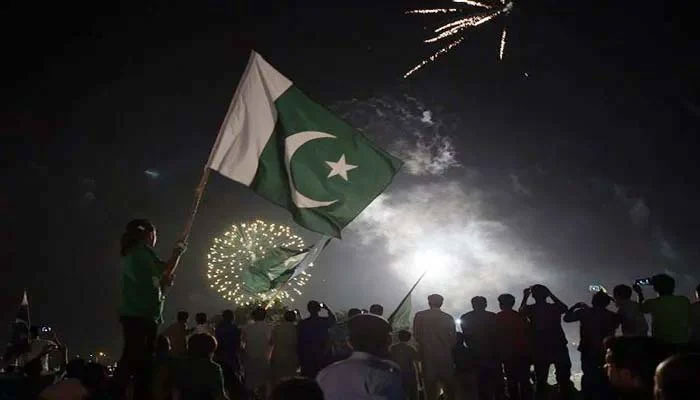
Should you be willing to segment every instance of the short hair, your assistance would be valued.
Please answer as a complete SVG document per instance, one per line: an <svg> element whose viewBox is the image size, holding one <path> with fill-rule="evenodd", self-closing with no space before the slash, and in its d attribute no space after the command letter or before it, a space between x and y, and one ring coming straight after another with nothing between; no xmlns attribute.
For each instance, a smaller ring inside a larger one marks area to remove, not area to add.
<svg viewBox="0 0 700 400"><path fill-rule="evenodd" d="M617 368L626 369L641 380L645 386L651 388L654 384L654 375L657 365L669 355L668 347L653 337L623 337L625 336L616 337L612 336L605 339L604 344L604 348L610 352L610 362Z"/></svg>
<svg viewBox="0 0 700 400"><path fill-rule="evenodd" d="M498 298L499 305L504 308L511 309L514 307L515 303L515 297L511 294L506 294L508 293L504 294L501 294Z"/></svg>
<svg viewBox="0 0 700 400"><path fill-rule="evenodd" d="M433 307L441 307L443 304L444 300L443 296L442 296L438 294L432 294L428 296L428 304Z"/></svg>
<svg viewBox="0 0 700 400"><path fill-rule="evenodd" d="M234 313L232 310L228 309L227 309L222 312L222 318L223 320L228 322L233 321L234 317Z"/></svg>
<svg viewBox="0 0 700 400"><path fill-rule="evenodd" d="M377 355L385 352L389 343L389 335L391 328L388 322L382 317L372 314L362 314L354 317L348 321L350 343L355 351L364 352Z"/></svg>
<svg viewBox="0 0 700 400"><path fill-rule="evenodd" d="M348 310L347 317L350 318L351 318L357 315L362 314L362 310L361 310L357 308L352 308Z"/></svg>
<svg viewBox="0 0 700 400"><path fill-rule="evenodd" d="M667 400L683 400L692 397L691 393L696 393L700 379L700 354L688 354L684 355L676 355L663 361L656 369L655 392L661 394L660 399Z"/></svg>
<svg viewBox="0 0 700 400"><path fill-rule="evenodd" d="M312 300L310 301L309 301L307 305L307 309L310 313L314 314L319 312L321 309L320 303L318 301Z"/></svg>
<svg viewBox="0 0 700 400"><path fill-rule="evenodd" d="M191 358L207 358L211 357L216 350L217 346L217 342L215 338L208 334L203 333L201 334L196 334L191 336L188 341L188 352Z"/></svg>
<svg viewBox="0 0 700 400"><path fill-rule="evenodd" d="M206 313L201 312L196 314L195 319L196 323L201 325L207 323L207 317Z"/></svg>
<svg viewBox="0 0 700 400"><path fill-rule="evenodd" d="M180 322L186 322L189 318L189 313L186 311L179 311L177 314L177 320Z"/></svg>
<svg viewBox="0 0 700 400"><path fill-rule="evenodd" d="M251 315L254 321L264 321L266 317L266 311L264 307L258 306L252 311Z"/></svg>
<svg viewBox="0 0 700 400"><path fill-rule="evenodd" d="M382 316L384 311L384 309L382 305L378 304L374 304L370 306L369 312L376 315Z"/></svg>
<svg viewBox="0 0 700 400"><path fill-rule="evenodd" d="M620 285L615 286L613 290L613 295L616 297L624 299L630 299L632 295L632 288L629 286L624 284L620 284Z"/></svg>
<svg viewBox="0 0 700 400"><path fill-rule="evenodd" d="M531 293L533 297L536 300L543 300L547 298L548 292L547 288L543 285L539 284L536 284L531 287Z"/></svg>
<svg viewBox="0 0 700 400"><path fill-rule="evenodd" d="M485 297L481 296L476 296L471 299L472 308L480 310L485 310L487 306L487 300Z"/></svg>
<svg viewBox="0 0 700 400"><path fill-rule="evenodd" d="M290 322L294 322L296 319L296 312L292 310L286 310L284 314L284 320Z"/></svg>
<svg viewBox="0 0 700 400"><path fill-rule="evenodd" d="M411 333L407 330L400 330L398 333L398 335L399 341L404 342L409 342L412 336Z"/></svg>
<svg viewBox="0 0 700 400"><path fill-rule="evenodd" d="M595 293L592 297L592 304L594 307L598 307L605 308L611 303L611 300L609 296L605 293L601 291Z"/></svg>
<svg viewBox="0 0 700 400"><path fill-rule="evenodd" d="M670 295L674 293L675 287L675 279L670 276L666 274L658 274L653 276L651 280L654 290L661 295Z"/></svg>
<svg viewBox="0 0 700 400"><path fill-rule="evenodd" d="M276 385L272 391L270 398L272 400L324 400L324 394L317 382L311 379L303 377L294 377L283 381Z"/></svg>

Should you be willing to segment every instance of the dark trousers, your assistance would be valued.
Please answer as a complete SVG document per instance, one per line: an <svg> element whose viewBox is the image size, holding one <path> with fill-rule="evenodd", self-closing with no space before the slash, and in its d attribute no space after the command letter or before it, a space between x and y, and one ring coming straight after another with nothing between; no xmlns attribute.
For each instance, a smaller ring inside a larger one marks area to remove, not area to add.
<svg viewBox="0 0 700 400"><path fill-rule="evenodd" d="M612 398L612 393L604 373L603 368L604 360L602 354L588 354L581 352L581 365L583 374L581 384L582 393L585 400L606 400Z"/></svg>
<svg viewBox="0 0 700 400"><path fill-rule="evenodd" d="M512 357L507 359L503 360L503 369L507 382L508 395L511 400L532 400L532 389L530 381L530 361L528 357Z"/></svg>
<svg viewBox="0 0 700 400"><path fill-rule="evenodd" d="M120 397L125 395L127 387L132 379L134 383L134 399L146 399L150 398L151 368L153 361L154 348L157 331L157 325L152 319L121 316L120 321L123 329L124 347L114 378L115 387Z"/></svg>
<svg viewBox="0 0 700 400"><path fill-rule="evenodd" d="M572 365L567 347L565 345L558 348L542 348L548 353L536 354L534 360L537 388L541 390L547 386L547 381L550 365L554 364L556 371L556 380L561 390L569 390L571 385L570 378Z"/></svg>

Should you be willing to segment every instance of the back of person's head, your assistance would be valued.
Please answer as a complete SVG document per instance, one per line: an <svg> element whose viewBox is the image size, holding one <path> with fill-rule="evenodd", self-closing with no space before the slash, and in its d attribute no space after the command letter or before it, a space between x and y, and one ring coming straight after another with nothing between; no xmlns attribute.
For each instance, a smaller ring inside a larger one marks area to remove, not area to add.
<svg viewBox="0 0 700 400"><path fill-rule="evenodd" d="M515 304L515 298L513 295L509 294L505 293L507 294L501 294L498 298L499 306L501 310L512 310Z"/></svg>
<svg viewBox="0 0 700 400"><path fill-rule="evenodd" d="M406 342L410 341L412 336L410 332L407 330L400 330L398 333L398 338L400 342Z"/></svg>
<svg viewBox="0 0 700 400"><path fill-rule="evenodd" d="M695 398L699 397L698 390L700 386L700 354L688 354L684 355L676 355L662 362L656 369L654 393L657 400L683 400Z"/></svg>
<svg viewBox="0 0 700 400"><path fill-rule="evenodd" d="M308 302L307 307L307 309L311 315L316 315L320 312L321 308L320 304L318 301L312 300Z"/></svg>
<svg viewBox="0 0 700 400"><path fill-rule="evenodd" d="M536 284L531 287L531 292L533 297L537 302L541 302L545 300L548 296L549 292L547 288L543 285L539 284Z"/></svg>
<svg viewBox="0 0 700 400"><path fill-rule="evenodd" d="M186 311L179 311L177 314L177 321L182 322L187 322L187 321L189 318L189 313Z"/></svg>
<svg viewBox="0 0 700 400"><path fill-rule="evenodd" d="M372 314L379 315L377 316L382 316L384 312L384 309L382 305L378 304L374 304L370 306L369 312Z"/></svg>
<svg viewBox="0 0 700 400"><path fill-rule="evenodd" d="M428 303L431 308L438 308L442 307L444 300L443 296L442 296L438 294L432 294L428 296Z"/></svg>
<svg viewBox="0 0 700 400"><path fill-rule="evenodd" d="M301 377L296 377L281 381L272 391L270 398L272 400L324 400L324 395L319 385L312 379Z"/></svg>
<svg viewBox="0 0 700 400"><path fill-rule="evenodd" d="M487 306L487 300L485 297L481 296L476 296L471 299L471 303L474 310L478 311L482 311L486 310Z"/></svg>
<svg viewBox="0 0 700 400"><path fill-rule="evenodd" d="M124 232L121 237L121 249L120 253L123 257L135 246L143 242L155 231L155 227L151 222L146 219L135 219L128 223Z"/></svg>
<svg viewBox="0 0 700 400"><path fill-rule="evenodd" d="M73 378L77 379L82 380L84 376L86 363L84 359L76 358L68 362L66 366L66 378Z"/></svg>
<svg viewBox="0 0 700 400"><path fill-rule="evenodd" d="M222 317L223 321L228 322L232 322L234 319L234 313L232 310L228 309L227 309L222 312Z"/></svg>
<svg viewBox="0 0 700 400"><path fill-rule="evenodd" d="M266 312L265 308L258 306L260 307L257 307L252 311L251 316L254 321L264 321L266 317Z"/></svg>
<svg viewBox="0 0 700 400"><path fill-rule="evenodd" d="M166 357L170 354L171 348L171 343L169 337L164 335L158 335L156 342L156 346L155 351L157 357L162 358Z"/></svg>
<svg viewBox="0 0 700 400"><path fill-rule="evenodd" d="M666 274L659 274L652 277L651 281L654 289L659 295L672 295L675 289L675 279L670 276Z"/></svg>
<svg viewBox="0 0 700 400"><path fill-rule="evenodd" d="M613 290L613 295L616 299L627 300L631 298L632 294L632 288L629 286L624 284L620 284L620 285L615 286Z"/></svg>
<svg viewBox="0 0 700 400"><path fill-rule="evenodd" d="M604 347L606 351L606 367L609 380L612 386L622 392L632 392L636 391L649 392L654 388L654 375L657 365L669 355L668 347L652 337L622 337L609 337L604 340Z"/></svg>
<svg viewBox="0 0 700 400"><path fill-rule="evenodd" d="M208 334L202 333L204 334L196 334L191 336L188 341L188 353L191 358L211 358L216 350L217 346L217 342L215 338Z"/></svg>
<svg viewBox="0 0 700 400"><path fill-rule="evenodd" d="M106 367L98 363L92 362L88 362L85 366L83 379L81 381L83 385L88 391L93 392L103 386L107 380L108 375Z"/></svg>
<svg viewBox="0 0 700 400"><path fill-rule="evenodd" d="M207 323L207 317L206 313L200 312L201 313L197 313L195 317L195 320L197 324L202 325Z"/></svg>
<svg viewBox="0 0 700 400"><path fill-rule="evenodd" d="M356 308L351 308L348 310L347 317L350 318L351 318L357 315L362 314L362 312L360 309Z"/></svg>
<svg viewBox="0 0 700 400"><path fill-rule="evenodd" d="M284 320L288 322L294 322L296 319L296 312L293 310L286 310L284 314Z"/></svg>
<svg viewBox="0 0 700 400"><path fill-rule="evenodd" d="M354 317L348 321L350 343L355 351L364 352L372 354L380 357L385 355L391 340L390 335L391 328L388 322L381 317L373 314L362 314Z"/></svg>
<svg viewBox="0 0 700 400"><path fill-rule="evenodd" d="M39 335L40 329L38 326L32 325L29 330L30 338L37 338Z"/></svg>
<svg viewBox="0 0 700 400"><path fill-rule="evenodd" d="M592 299L591 304L596 308L606 308L611 302L611 300L609 296L605 293L601 291L595 293L592 297Z"/></svg>

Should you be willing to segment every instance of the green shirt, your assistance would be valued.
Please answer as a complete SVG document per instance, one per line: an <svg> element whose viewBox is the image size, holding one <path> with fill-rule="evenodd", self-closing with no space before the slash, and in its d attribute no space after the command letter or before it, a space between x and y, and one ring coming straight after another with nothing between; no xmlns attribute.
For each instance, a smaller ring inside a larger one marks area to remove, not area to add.
<svg viewBox="0 0 700 400"><path fill-rule="evenodd" d="M668 343L675 344L681 344L688 343L689 339L689 331L690 301L685 296L667 295L653 299L645 300L642 306L643 313L650 313L652 317L652 336Z"/></svg>
<svg viewBox="0 0 700 400"><path fill-rule="evenodd" d="M130 249L126 256L122 256L122 300L119 310L120 316L139 317L152 319L157 323L161 323L164 298L160 283L161 278L165 269L165 264L158 258L150 247L144 244L140 244Z"/></svg>

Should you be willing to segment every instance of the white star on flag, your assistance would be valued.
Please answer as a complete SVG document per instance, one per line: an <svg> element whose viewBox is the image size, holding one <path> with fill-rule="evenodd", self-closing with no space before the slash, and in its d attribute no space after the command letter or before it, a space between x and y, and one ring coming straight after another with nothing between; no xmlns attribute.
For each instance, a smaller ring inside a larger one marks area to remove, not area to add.
<svg viewBox="0 0 700 400"><path fill-rule="evenodd" d="M355 165L347 164L345 158L345 154L342 154L340 158L337 162L325 161L331 168L328 178L330 178L336 175L341 176L344 180L348 181L347 172L358 167Z"/></svg>

